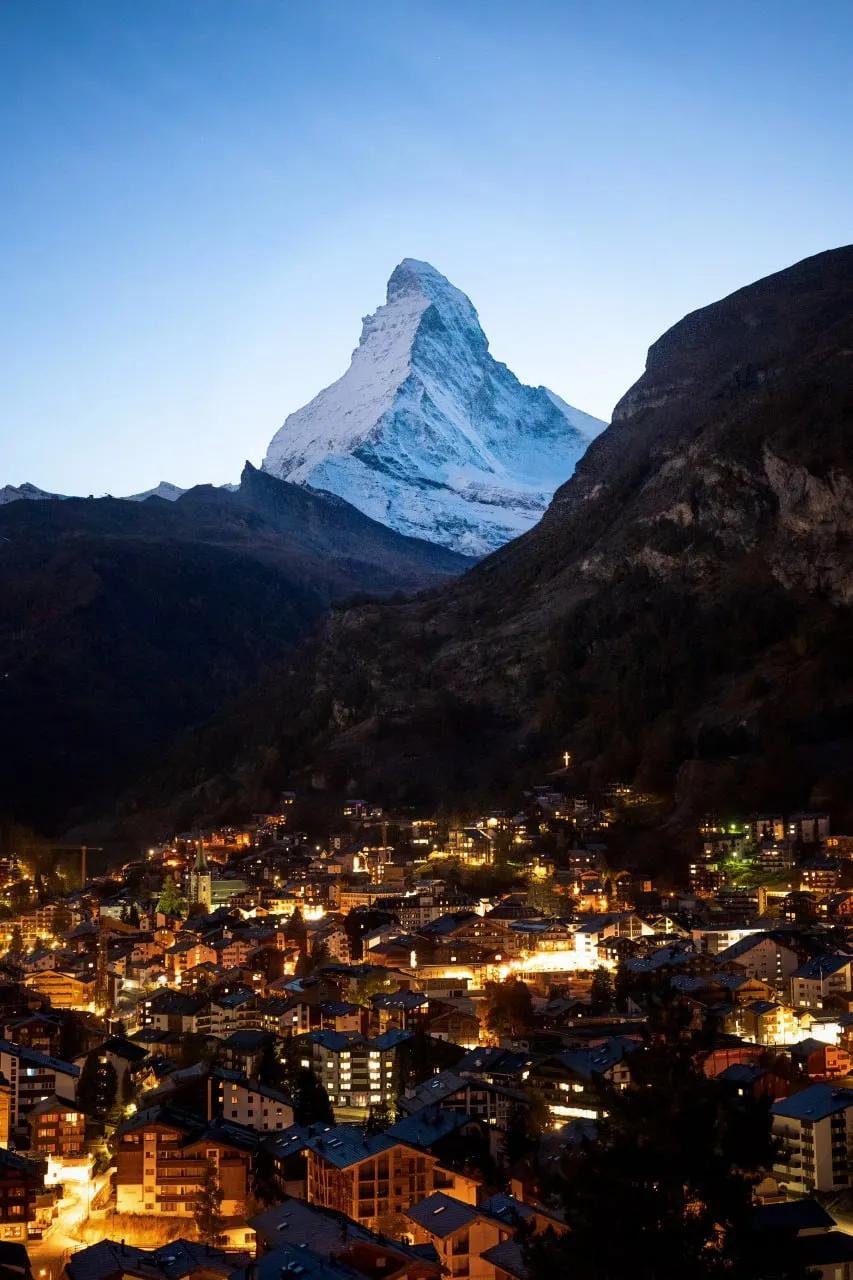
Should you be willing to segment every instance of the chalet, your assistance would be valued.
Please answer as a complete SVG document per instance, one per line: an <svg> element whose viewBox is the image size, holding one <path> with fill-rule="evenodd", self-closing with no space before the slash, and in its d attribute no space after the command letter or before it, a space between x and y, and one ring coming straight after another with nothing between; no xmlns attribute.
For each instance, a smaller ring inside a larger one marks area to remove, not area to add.
<svg viewBox="0 0 853 1280"><path fill-rule="evenodd" d="M431 1037L464 1047L474 1047L479 1043L480 1027L479 1018L467 1002L430 999L424 1022L425 1029Z"/></svg>
<svg viewBox="0 0 853 1280"><path fill-rule="evenodd" d="M801 954L794 936L779 930L751 933L716 954L719 966L735 965L750 977L758 978L770 983L777 991L787 986L788 981L801 962Z"/></svg>
<svg viewBox="0 0 853 1280"><path fill-rule="evenodd" d="M596 1086L600 1081L623 1090L631 1083L629 1055L638 1047L638 1041L628 1037L612 1037L600 1045L569 1050L546 1057L530 1067L527 1086L543 1097L552 1115L557 1119L598 1118L604 1110Z"/></svg>
<svg viewBox="0 0 853 1280"><path fill-rule="evenodd" d="M35 1104L28 1112L27 1121L30 1132L30 1148L38 1157L76 1157L82 1155L86 1148L86 1117L75 1102L54 1095Z"/></svg>
<svg viewBox="0 0 853 1280"><path fill-rule="evenodd" d="M53 1008L60 1009L89 1010L95 1008L97 979L94 973L74 972L57 969L42 969L29 974L24 978L25 985L47 998Z"/></svg>
<svg viewBox="0 0 853 1280"><path fill-rule="evenodd" d="M390 1228L411 1205L436 1190L445 1190L461 1199L475 1203L478 1185L472 1178L443 1168L435 1157L398 1141L386 1134L365 1134L357 1126L339 1125L307 1140L307 1200L334 1209L374 1229Z"/></svg>
<svg viewBox="0 0 853 1280"><path fill-rule="evenodd" d="M251 1080L237 1072L217 1068L213 1075L218 1097L219 1112L225 1119L263 1132L284 1130L293 1125L294 1117L292 1101L288 1095L256 1080Z"/></svg>
<svg viewBox="0 0 853 1280"><path fill-rule="evenodd" d="M241 1029L235 1031L222 1042L222 1059L225 1066L232 1070L238 1071L249 1077L256 1077L265 1055L273 1049L276 1037L271 1032L252 1029Z"/></svg>
<svg viewBox="0 0 853 1280"><path fill-rule="evenodd" d="M844 1077L849 1075L853 1066L853 1060L847 1049L810 1037L791 1046L789 1050L791 1059L800 1069L804 1075L811 1079L824 1079Z"/></svg>
<svg viewBox="0 0 853 1280"><path fill-rule="evenodd" d="M402 990L395 992L380 992L371 997L372 1016L371 1021L376 1032L380 1034L388 1030L395 1029L406 1031L414 1031L421 1026L428 1007L428 998L425 994L408 990Z"/></svg>
<svg viewBox="0 0 853 1280"><path fill-rule="evenodd" d="M528 1106L530 1099L529 1094L522 1089L514 1089L494 1084L475 1076L462 1076L452 1071L444 1071L432 1077L416 1088L407 1090L397 1101L400 1115L411 1115L428 1106L437 1106L477 1117L501 1131L505 1131L513 1113L519 1106Z"/></svg>
<svg viewBox="0 0 853 1280"><path fill-rule="evenodd" d="M164 1031L174 1031L180 1033L200 1031L206 1015L208 1003L206 995L200 994L191 995L163 989L140 1004L141 1027Z"/></svg>
<svg viewBox="0 0 853 1280"><path fill-rule="evenodd" d="M33 1049L50 1056L55 1054L59 1046L62 1027L59 1016L47 1013L30 1013L8 1020L3 1027L3 1037L8 1040L22 1047Z"/></svg>
<svg viewBox="0 0 853 1280"><path fill-rule="evenodd" d="M799 1028L794 1011L791 1007L775 1001L757 1000L742 1008L737 1008L726 1020L724 1024L726 1030L730 1030L760 1045L784 1045L793 1043L798 1037Z"/></svg>
<svg viewBox="0 0 853 1280"><path fill-rule="evenodd" d="M252 1159L259 1143L255 1130L224 1120L209 1122L169 1107L159 1107L139 1112L121 1125L116 1132L116 1208L119 1213L192 1216L195 1197L201 1188L209 1167L214 1166L223 1196L221 1212L226 1217L244 1216L251 1187Z"/></svg>

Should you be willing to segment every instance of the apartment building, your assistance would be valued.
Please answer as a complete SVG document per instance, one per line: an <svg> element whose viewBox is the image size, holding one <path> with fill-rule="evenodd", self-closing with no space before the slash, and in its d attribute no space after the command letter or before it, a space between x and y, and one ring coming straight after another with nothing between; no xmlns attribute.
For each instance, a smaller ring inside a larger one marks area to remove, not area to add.
<svg viewBox="0 0 853 1280"><path fill-rule="evenodd" d="M853 1141L853 1090L838 1088L826 1083L816 1083L797 1093L776 1102L771 1109L773 1134L779 1140L780 1149L773 1167L774 1174L785 1186L789 1194L808 1194L813 1191L834 1192L850 1186L850 1148Z"/></svg>
<svg viewBox="0 0 853 1280"><path fill-rule="evenodd" d="M435 1106L464 1113L482 1120L487 1124L499 1130L505 1130L518 1106L529 1103L529 1095L522 1090L496 1084L473 1075L463 1077L453 1071L447 1070L432 1077L416 1088L409 1089L397 1100L401 1115L411 1115L423 1108Z"/></svg>
<svg viewBox="0 0 853 1280"><path fill-rule="evenodd" d="M36 1154L43 1157L77 1157L86 1150L86 1115L77 1108L77 1103L54 1096L37 1103L30 1109L27 1119L30 1131L30 1148Z"/></svg>
<svg viewBox="0 0 853 1280"><path fill-rule="evenodd" d="M73 973L57 969L44 969L27 975L24 979L24 985L50 1000L51 1007L58 1009L91 1010L95 1008L97 980L94 973Z"/></svg>
<svg viewBox="0 0 853 1280"><path fill-rule="evenodd" d="M203 1184L208 1168L214 1167L223 1195L221 1210L224 1217L244 1216L251 1185L252 1160L258 1144L257 1134L252 1130L225 1120L205 1121L175 1108L161 1107L140 1112L123 1123L116 1132L116 1209L118 1213L151 1214L192 1217L195 1199Z"/></svg>
<svg viewBox="0 0 853 1280"><path fill-rule="evenodd" d="M37 1103L54 1095L74 1101L80 1069L75 1065L7 1041L0 1039L0 1073L10 1084L10 1123L13 1129L19 1127L32 1107Z"/></svg>
<svg viewBox="0 0 853 1280"><path fill-rule="evenodd" d="M289 1127L294 1123L294 1113L291 1099L285 1094L255 1080L248 1079L239 1073L220 1069L215 1072L214 1084L218 1086L218 1096L221 1115L227 1120L264 1132L280 1131Z"/></svg>
<svg viewBox="0 0 853 1280"><path fill-rule="evenodd" d="M307 1199L312 1203L336 1210L371 1228L386 1230L390 1234L399 1234L400 1219L411 1205L437 1190L443 1190L466 1202L476 1203L478 1185L473 1179L442 1167L436 1157L394 1139L387 1134L365 1134L358 1126L340 1125L307 1139Z"/></svg>
<svg viewBox="0 0 853 1280"><path fill-rule="evenodd" d="M303 1064L314 1070L327 1092L333 1104L348 1106L363 1107L393 1102L399 1091L399 1075L398 1052L400 1045L411 1038L411 1033L397 1029L392 1029L370 1040L357 1032L315 1031L304 1036L301 1042L305 1049Z"/></svg>
<svg viewBox="0 0 853 1280"><path fill-rule="evenodd" d="M780 929L766 932L757 932L742 938L717 953L717 962L721 965L736 965L739 970L750 976L768 982L778 990L787 989L789 978L800 965L802 957L798 951L795 939Z"/></svg>
<svg viewBox="0 0 853 1280"><path fill-rule="evenodd" d="M853 988L853 956L841 955L825 955L811 959L794 971L791 977L791 1000L795 1008L821 1009L827 998L834 996L848 996Z"/></svg>

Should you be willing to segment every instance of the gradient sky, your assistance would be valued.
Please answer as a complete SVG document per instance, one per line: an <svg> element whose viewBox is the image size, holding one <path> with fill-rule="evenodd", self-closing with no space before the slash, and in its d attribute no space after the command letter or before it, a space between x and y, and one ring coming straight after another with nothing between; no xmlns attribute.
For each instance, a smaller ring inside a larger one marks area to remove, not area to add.
<svg viewBox="0 0 853 1280"><path fill-rule="evenodd" d="M382 302L388 274L404 255L428 259L471 296L495 353L526 381L546 384L575 405L604 417L641 371L648 345L684 313L806 255L853 240L853 6L846 2L612 0L297 0L0 0L0 483L28 481L61 492L131 492L167 479L183 485L236 479L245 457L257 462L283 418L344 371L365 314Z"/></svg>

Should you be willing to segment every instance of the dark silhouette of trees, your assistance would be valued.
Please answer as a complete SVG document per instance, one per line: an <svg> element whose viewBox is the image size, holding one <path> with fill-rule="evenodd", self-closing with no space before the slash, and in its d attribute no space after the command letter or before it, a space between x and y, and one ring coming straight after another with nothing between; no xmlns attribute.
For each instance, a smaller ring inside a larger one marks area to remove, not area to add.
<svg viewBox="0 0 853 1280"><path fill-rule="evenodd" d="M487 982L485 987L486 1005L486 1025L489 1031L498 1036L517 1035L529 1028L532 1021L532 996L529 987L523 981L509 976L504 982Z"/></svg>
<svg viewBox="0 0 853 1280"><path fill-rule="evenodd" d="M751 1224L752 1185L773 1159L768 1102L735 1097L715 1080L706 1077L695 1063L696 1046L670 994L654 988L646 997L650 1036L648 1044L631 1055L632 1084L624 1091L599 1082L602 1111L595 1138L581 1143L548 1188L562 1203L572 1230L562 1237L549 1232L524 1242L530 1280L551 1280L557 1273L569 1273L577 1280L607 1280L625 1273L637 1280L787 1280L806 1275L789 1256L774 1256L772 1243L758 1237Z"/></svg>
<svg viewBox="0 0 853 1280"><path fill-rule="evenodd" d="M590 990L590 1012L596 1015L609 1012L614 1006L614 984L610 972L603 967L599 967L594 972Z"/></svg>
<svg viewBox="0 0 853 1280"><path fill-rule="evenodd" d="M303 1125L318 1123L334 1124L334 1114L327 1092L310 1068L300 1067L290 1080L290 1093L293 1104L295 1123Z"/></svg>
<svg viewBox="0 0 853 1280"><path fill-rule="evenodd" d="M374 1104L370 1106L365 1126L365 1133L370 1134L381 1133L394 1123L389 1104L385 1102L380 1104Z"/></svg>
<svg viewBox="0 0 853 1280"><path fill-rule="evenodd" d="M203 1182L195 1198L194 1217L199 1239L205 1243L216 1246L222 1242L225 1223L221 1210L224 1194L219 1184L218 1173L214 1164L207 1163Z"/></svg>
<svg viewBox="0 0 853 1280"><path fill-rule="evenodd" d="M115 1106L118 1087L118 1078L115 1069L108 1059L101 1060L95 1050L87 1055L78 1081L77 1096L81 1109L90 1115L103 1119Z"/></svg>

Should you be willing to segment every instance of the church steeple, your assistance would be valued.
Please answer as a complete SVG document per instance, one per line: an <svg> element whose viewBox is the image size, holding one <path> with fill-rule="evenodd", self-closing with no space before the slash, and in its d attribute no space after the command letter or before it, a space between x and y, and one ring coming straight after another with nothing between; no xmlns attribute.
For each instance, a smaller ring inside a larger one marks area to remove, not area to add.
<svg viewBox="0 0 853 1280"><path fill-rule="evenodd" d="M203 843L200 839L197 845L196 859L190 877L190 899L193 904L202 904L209 910L211 905L212 893L212 875L205 854Z"/></svg>

